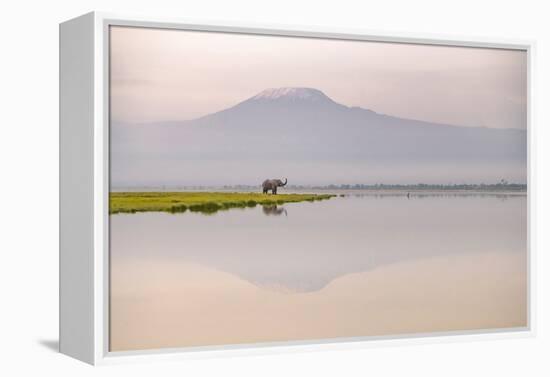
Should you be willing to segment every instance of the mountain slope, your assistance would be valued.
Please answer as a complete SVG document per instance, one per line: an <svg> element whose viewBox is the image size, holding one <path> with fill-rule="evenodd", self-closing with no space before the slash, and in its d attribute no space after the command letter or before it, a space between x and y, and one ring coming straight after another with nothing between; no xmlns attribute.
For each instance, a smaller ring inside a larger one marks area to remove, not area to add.
<svg viewBox="0 0 550 377"><path fill-rule="evenodd" d="M140 158L169 161L170 159L203 160L265 161L310 162L393 164L509 164L521 166L526 164L526 132L522 130L466 127L438 124L383 115L367 109L345 106L335 102L319 90L308 88L280 88L266 90L230 108L190 121L134 125L114 125L112 141L115 161L126 156L134 156L137 162Z"/></svg>

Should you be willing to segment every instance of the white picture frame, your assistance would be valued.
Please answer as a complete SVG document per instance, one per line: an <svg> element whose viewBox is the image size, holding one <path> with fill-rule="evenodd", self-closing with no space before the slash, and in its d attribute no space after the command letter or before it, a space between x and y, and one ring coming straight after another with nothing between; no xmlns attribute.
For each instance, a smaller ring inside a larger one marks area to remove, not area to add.
<svg viewBox="0 0 550 377"><path fill-rule="evenodd" d="M258 25L223 22L207 22L151 17L140 17L94 12L60 23L60 352L91 364L107 364L124 362L272 353L379 346L391 344L421 344L427 342L465 341L533 336L535 332L535 249L532 243L535 195L533 182L534 128L532 123L533 103L533 56L536 44L532 41L390 33L367 32L363 30L353 30L275 25ZM108 345L109 328L108 287L109 256L108 252L109 226L108 198L109 194L109 103L108 99L109 81L109 27L113 25L238 33L422 44L514 49L526 51L528 64L528 92L527 121L528 149L528 325L522 328L419 334L398 336L362 337L292 342L169 349L146 351L109 352Z"/></svg>

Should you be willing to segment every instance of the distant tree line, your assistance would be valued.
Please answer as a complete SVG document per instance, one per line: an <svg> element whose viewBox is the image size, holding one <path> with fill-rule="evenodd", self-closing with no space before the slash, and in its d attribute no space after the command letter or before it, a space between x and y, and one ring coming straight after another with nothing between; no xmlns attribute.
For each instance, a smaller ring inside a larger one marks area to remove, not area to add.
<svg viewBox="0 0 550 377"><path fill-rule="evenodd" d="M412 184L385 184L381 183L373 184L333 184L322 186L289 186L289 188L302 189L335 190L408 190L412 191L417 190L441 190L482 191L526 191L528 185L524 184L514 183L509 183L505 181L502 181L498 183L488 184L484 183L476 184L428 184L424 183Z"/></svg>
<svg viewBox="0 0 550 377"><path fill-rule="evenodd" d="M297 190L369 190L422 191L487 191L509 191L523 192L527 190L527 185L518 183L510 183L505 180L495 183L490 183L468 184L464 183L458 184L429 184L425 183L411 184L386 184L382 183L372 184L340 184L318 185L292 185L290 184L285 188ZM228 191L257 191L260 185L238 185L208 186L196 185L194 186L163 186L161 191L178 191L182 190L205 191L214 191L222 188ZM145 191L158 190L158 187L143 187L139 189ZM135 191L137 188L133 188L129 191Z"/></svg>

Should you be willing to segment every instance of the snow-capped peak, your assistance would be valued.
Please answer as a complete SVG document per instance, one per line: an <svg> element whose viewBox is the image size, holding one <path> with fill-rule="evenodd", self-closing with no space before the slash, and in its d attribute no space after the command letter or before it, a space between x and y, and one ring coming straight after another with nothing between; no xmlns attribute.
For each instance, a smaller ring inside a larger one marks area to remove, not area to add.
<svg viewBox="0 0 550 377"><path fill-rule="evenodd" d="M284 99L295 100L322 101L330 100L322 91L315 89L311 88L293 87L284 87L280 88L271 88L264 90L258 94L251 98L257 100L267 100Z"/></svg>

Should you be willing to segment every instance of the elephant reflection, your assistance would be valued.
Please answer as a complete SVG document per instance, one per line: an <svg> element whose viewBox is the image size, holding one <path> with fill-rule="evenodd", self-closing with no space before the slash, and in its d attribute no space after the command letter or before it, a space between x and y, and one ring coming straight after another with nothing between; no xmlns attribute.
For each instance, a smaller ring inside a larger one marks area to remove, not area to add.
<svg viewBox="0 0 550 377"><path fill-rule="evenodd" d="M275 216L279 216L283 214L284 212L285 216L287 216L287 212L285 208L283 207L279 207L276 205L264 205L262 209L264 214L268 216L274 215Z"/></svg>

